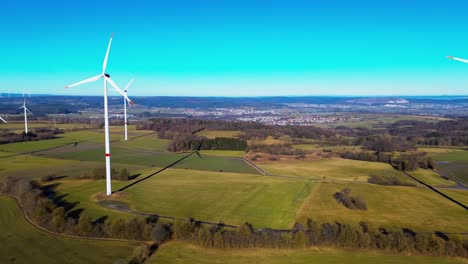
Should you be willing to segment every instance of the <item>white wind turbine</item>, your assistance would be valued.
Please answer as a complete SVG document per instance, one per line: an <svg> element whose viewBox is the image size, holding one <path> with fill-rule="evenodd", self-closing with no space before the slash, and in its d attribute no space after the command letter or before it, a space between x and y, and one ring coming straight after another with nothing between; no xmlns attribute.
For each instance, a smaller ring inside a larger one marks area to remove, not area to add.
<svg viewBox="0 0 468 264"><path fill-rule="evenodd" d="M455 57L451 56L447 56L447 58L458 61L465 63L468 63L468 60Z"/></svg>
<svg viewBox="0 0 468 264"><path fill-rule="evenodd" d="M83 84L93 82L98 80L102 78L104 86L104 110L105 132L105 149L106 171L106 195L112 195L111 182L111 175L110 152L109 131L108 108L108 96L107 83L108 83L127 100L129 104L133 105L133 103L127 96L115 83L111 78L110 80L110 75L105 72L108 58L113 36L112 34L108 45L103 64L102 68L102 72L98 75L67 86L64 88L69 88Z"/></svg>
<svg viewBox="0 0 468 264"><path fill-rule="evenodd" d="M126 141L128 140L127 123L128 125L127 118L127 101L124 96L124 103L123 101L124 107L124 117L125 139ZM126 86L124 90L125 96L127 96L127 91L131 84L133 83L134 79L131 79L127 85Z"/></svg>
<svg viewBox="0 0 468 264"><path fill-rule="evenodd" d="M27 112L29 112L32 116L32 112L26 107L25 103L26 99L24 99L23 107L22 105L19 109L23 108L24 112L25 129L25 133L28 134L28 130L27 117Z"/></svg>

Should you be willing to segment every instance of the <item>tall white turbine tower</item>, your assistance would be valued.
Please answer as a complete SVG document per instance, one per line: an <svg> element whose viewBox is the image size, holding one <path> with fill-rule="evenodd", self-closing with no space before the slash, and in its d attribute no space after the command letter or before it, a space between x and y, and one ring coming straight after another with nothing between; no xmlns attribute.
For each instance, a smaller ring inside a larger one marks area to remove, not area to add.
<svg viewBox="0 0 468 264"><path fill-rule="evenodd" d="M128 134L127 123L128 125L127 118L127 101L124 96L124 102L123 100L124 108L124 119L125 141L129 140L128 139ZM125 95L127 96L127 91L130 86L134 80L135 79L131 79L127 85L126 86L124 90Z"/></svg>
<svg viewBox="0 0 468 264"><path fill-rule="evenodd" d="M26 107L25 103L26 99L24 99L23 107L22 105L19 109L23 108L24 112L25 129L25 133L28 134L28 130L27 117L27 113L28 111L31 115L33 113Z"/></svg>
<svg viewBox="0 0 468 264"><path fill-rule="evenodd" d="M110 80L110 75L105 72L108 58L113 36L112 34L108 45L103 64L102 68L102 72L98 75L81 81L65 87L65 88L69 88L83 84L93 82L98 80L101 78L103 79L104 91L104 110L105 132L105 149L106 171L106 195L112 195L111 182L111 175L110 152L109 131L108 108L108 96L107 83L108 83L127 100L132 106L134 104L119 87L115 83L111 78Z"/></svg>

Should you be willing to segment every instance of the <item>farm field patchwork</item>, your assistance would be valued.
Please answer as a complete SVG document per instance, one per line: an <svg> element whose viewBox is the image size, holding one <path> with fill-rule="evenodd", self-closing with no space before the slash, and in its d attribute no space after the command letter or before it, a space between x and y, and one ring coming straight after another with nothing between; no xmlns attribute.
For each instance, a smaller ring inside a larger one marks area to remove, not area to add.
<svg viewBox="0 0 468 264"><path fill-rule="evenodd" d="M416 230L432 231L437 230L445 232L468 232L468 226L464 223L468 222L468 216L465 209L442 197L427 188L408 187L396 186L382 186L370 184L344 183L327 183L323 182L318 185L299 212L297 220L301 222L305 222L309 218L323 222L331 222L336 221L344 223L358 223L362 221L368 222L375 227L397 228L403 228L405 227ZM338 203L334 198L333 194L347 187L351 189L351 196L360 196L367 202L368 211L356 210L351 210Z"/></svg>
<svg viewBox="0 0 468 264"><path fill-rule="evenodd" d="M254 264L281 264L285 263L304 264L314 263L327 264L343 263L352 264L372 264L376 263L383 264L404 264L408 263L419 264L446 264L467 263L464 260L437 257L419 256L392 255L383 253L378 253L370 251L351 251L327 248L321 249L312 248L291 250L283 249L278 250L272 249L254 249L232 250L219 250L202 248L191 244L180 242L171 242L161 246L148 262L150 264L169 264L182 263L205 264L235 264L239 263Z"/></svg>
<svg viewBox="0 0 468 264"><path fill-rule="evenodd" d="M130 258L135 247L139 246L139 243L134 243L110 241L100 241L81 239L75 239L67 238L51 235L37 229L24 219L22 213L14 200L4 196L0 196L0 206L2 209L0 216L0 238L2 245L0 248L0 263L111 263L119 259L128 261Z"/></svg>
<svg viewBox="0 0 468 264"><path fill-rule="evenodd" d="M186 157L191 153L179 153L161 152L137 149L128 149L115 147L111 148L112 154L112 162L120 164L130 164L157 167L163 167L168 166L181 159L187 157L175 165L174 168L190 169L195 170L221 171L228 172L244 173L259 174L256 170L239 158L233 157L212 156L204 155L200 157L195 154ZM90 148L79 150L72 149L67 153L63 153L61 149L57 154L56 150L41 152L42 155L49 157L60 159L88 161L94 161L102 159L104 151L103 145L97 148Z"/></svg>

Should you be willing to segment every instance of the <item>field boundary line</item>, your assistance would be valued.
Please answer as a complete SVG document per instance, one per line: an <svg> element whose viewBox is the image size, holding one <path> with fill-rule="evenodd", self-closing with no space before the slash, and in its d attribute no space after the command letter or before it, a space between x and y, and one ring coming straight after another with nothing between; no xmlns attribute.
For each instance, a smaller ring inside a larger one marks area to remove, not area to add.
<svg viewBox="0 0 468 264"><path fill-rule="evenodd" d="M294 224L294 223L302 213L302 212L304 209L305 205L309 203L309 201L313 200L319 191L320 188L322 184L322 181L318 181L316 185L312 190L308 197L306 198L302 204L298 209L295 216L293 222L290 224Z"/></svg>
<svg viewBox="0 0 468 264"><path fill-rule="evenodd" d="M452 202L460 206L466 210L468 210L468 206L467 206L460 202L456 200L441 192L435 188L428 184L427 184L420 180L412 176L408 173L405 171L403 171L404 174L421 184L425 186L434 192L438 194Z"/></svg>

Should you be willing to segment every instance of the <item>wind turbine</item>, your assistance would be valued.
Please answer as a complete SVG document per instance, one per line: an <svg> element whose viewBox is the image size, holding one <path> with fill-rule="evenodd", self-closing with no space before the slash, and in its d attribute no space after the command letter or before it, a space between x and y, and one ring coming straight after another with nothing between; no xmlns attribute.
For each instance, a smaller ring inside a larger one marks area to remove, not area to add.
<svg viewBox="0 0 468 264"><path fill-rule="evenodd" d="M32 112L26 107L25 103L26 99L24 99L23 107L22 105L19 109L23 108L24 112L25 128L25 133L28 134L28 130L27 117L27 112L29 112L32 116Z"/></svg>
<svg viewBox="0 0 468 264"><path fill-rule="evenodd" d="M107 64L108 58L113 36L112 34L109 41L102 68L102 72L98 75L67 86L64 88L69 88L83 84L93 82L98 80L102 78L104 86L104 111L105 133L105 150L106 172L106 195L112 195L111 182L111 175L110 152L109 131L108 108L108 97L107 82L128 101L132 105L134 104L127 96L115 83L111 78L110 80L110 75L105 72Z"/></svg>
<svg viewBox="0 0 468 264"><path fill-rule="evenodd" d="M129 97L124 98L124 103L123 101L124 107L124 117L125 135L125 141L129 140L128 139L127 124L127 106L126 106L128 101L125 99ZM131 79L127 85L126 86L124 90L125 96L127 96L127 91L130 85L133 83L134 79Z"/></svg>
<svg viewBox="0 0 468 264"><path fill-rule="evenodd" d="M458 61L465 63L468 63L468 60L455 57L451 56L447 56L447 58Z"/></svg>

